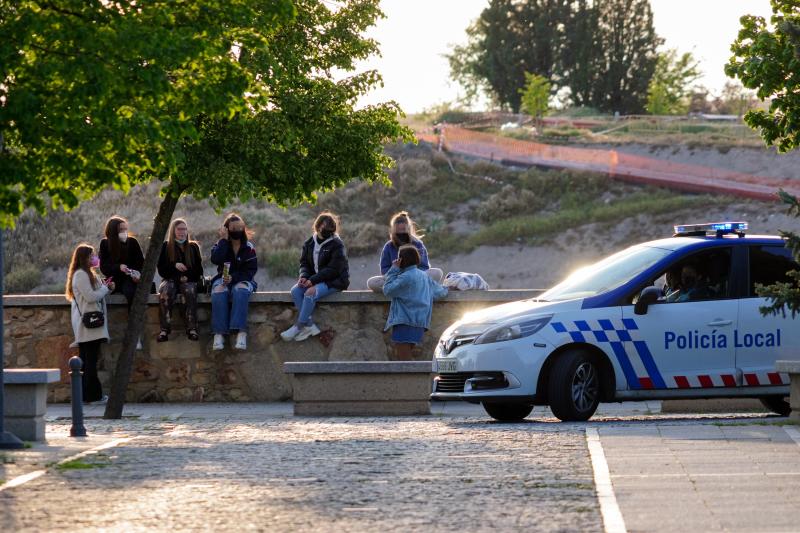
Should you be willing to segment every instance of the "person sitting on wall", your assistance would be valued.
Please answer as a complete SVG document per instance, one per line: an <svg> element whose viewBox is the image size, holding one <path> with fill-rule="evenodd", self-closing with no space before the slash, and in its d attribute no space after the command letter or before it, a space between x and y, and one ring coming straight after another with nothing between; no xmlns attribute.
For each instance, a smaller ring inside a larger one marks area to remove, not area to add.
<svg viewBox="0 0 800 533"><path fill-rule="evenodd" d="M349 264L345 246L337 232L340 226L339 219L335 214L326 211L317 216L313 224L313 234L303 245L300 258L299 279L290 291L298 314L296 323L280 334L284 341L302 341L312 336L319 335L321 331L311 318L317 301L333 293L346 290L349 285Z"/></svg>
<svg viewBox="0 0 800 533"><path fill-rule="evenodd" d="M428 253L422 241L422 237L418 235L416 225L406 211L401 211L392 216L390 223L389 239L383 247L380 260L380 267L381 275L369 278L367 282L368 288L376 292L381 292L384 282L384 277L394 262L398 258L399 248L404 245L409 244L413 245L418 251L420 258L418 269L427 273L436 283L441 282L443 271L438 268L430 268Z"/></svg>
<svg viewBox="0 0 800 533"><path fill-rule="evenodd" d="M211 300L212 306L212 330L214 334L212 349L221 351L224 347L224 336L236 332L235 348L241 350L247 349L247 322L250 296L257 288L255 277L258 268L255 248L250 239L253 233L248 230L242 216L232 212L225 219L219 231L220 240L212 247L211 262L219 267L217 274L212 280Z"/></svg>
<svg viewBox="0 0 800 533"><path fill-rule="evenodd" d="M203 275L202 257L199 245L196 241L192 241L189 236L188 225L184 219L176 218L170 225L167 239L162 245L158 263L158 272L162 279L159 289L159 318L161 330L157 338L157 342L166 342L171 331L171 313L177 294L182 294L184 301L185 325L187 336L191 341L197 341L199 337L197 331L197 286Z"/></svg>

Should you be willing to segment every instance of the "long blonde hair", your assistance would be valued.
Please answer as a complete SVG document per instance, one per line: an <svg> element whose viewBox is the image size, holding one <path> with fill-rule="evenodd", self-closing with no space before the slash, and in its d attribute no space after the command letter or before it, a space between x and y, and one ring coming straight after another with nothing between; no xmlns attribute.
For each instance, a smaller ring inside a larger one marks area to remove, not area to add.
<svg viewBox="0 0 800 533"><path fill-rule="evenodd" d="M199 244L195 241L191 240L187 222L181 218L175 218L170 224L168 231L167 246L167 254L169 261L174 263L176 260L176 249L178 245L175 238L175 229L177 225L182 224L187 225L187 234L184 251L184 261L186 266L190 268L192 267L192 255L189 250L189 248L192 244L197 245L199 250Z"/></svg>
<svg viewBox="0 0 800 533"><path fill-rule="evenodd" d="M408 244L412 244L414 240L422 240L423 235L417 235L417 227L409 215L408 211L400 211L392 216L390 220L390 229L389 238L392 242L398 248L403 245L397 237L396 226L399 224L405 224L410 238Z"/></svg>
<svg viewBox="0 0 800 533"><path fill-rule="evenodd" d="M67 276L65 292L65 296L68 301L72 301L74 298L73 286L72 285L74 273L78 270L83 270L88 274L92 287L96 289L98 285L98 280L89 264L89 260L94 253L94 248L90 245L86 243L81 243L75 249L72 256Z"/></svg>

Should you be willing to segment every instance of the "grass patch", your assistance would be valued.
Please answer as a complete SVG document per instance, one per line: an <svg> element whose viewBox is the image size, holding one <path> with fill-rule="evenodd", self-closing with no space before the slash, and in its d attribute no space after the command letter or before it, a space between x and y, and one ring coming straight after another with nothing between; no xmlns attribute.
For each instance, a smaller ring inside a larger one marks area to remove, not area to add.
<svg viewBox="0 0 800 533"><path fill-rule="evenodd" d="M100 463L92 463L86 462L80 459L77 459L63 463L61 463L56 465L56 469L60 471L79 470L84 470L98 468L103 468L109 465Z"/></svg>
<svg viewBox="0 0 800 533"><path fill-rule="evenodd" d="M686 197L669 194L652 194L644 193L630 196L624 200L610 204L593 203L581 206L572 206L548 215L524 215L501 220L482 228L465 240L469 250L482 245L492 245L507 244L554 234L590 223L618 221L642 214L652 215L667 212L672 212L688 208L706 206L721 200L706 196Z"/></svg>

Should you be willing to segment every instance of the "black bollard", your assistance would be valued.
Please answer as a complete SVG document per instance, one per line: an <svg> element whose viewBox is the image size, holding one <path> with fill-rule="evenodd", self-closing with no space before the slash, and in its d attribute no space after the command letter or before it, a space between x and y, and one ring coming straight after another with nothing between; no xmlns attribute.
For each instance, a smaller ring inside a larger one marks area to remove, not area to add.
<svg viewBox="0 0 800 533"><path fill-rule="evenodd" d="M81 369L83 365L82 360L76 356L72 356L69 361L72 396L71 400L72 414L72 425L70 432L70 437L86 437L87 433L84 425L83 414L82 389L82 384Z"/></svg>

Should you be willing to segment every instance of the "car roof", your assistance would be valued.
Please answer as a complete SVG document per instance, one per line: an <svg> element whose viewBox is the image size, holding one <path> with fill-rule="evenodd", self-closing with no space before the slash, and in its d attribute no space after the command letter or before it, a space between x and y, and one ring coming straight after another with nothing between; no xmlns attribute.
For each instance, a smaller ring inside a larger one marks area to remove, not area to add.
<svg viewBox="0 0 800 533"><path fill-rule="evenodd" d="M781 236L758 235L745 235L743 238L736 235L726 235L722 237L712 236L671 237L647 242L639 244L642 246L665 249L673 251L704 248L722 245L784 245L785 241Z"/></svg>

